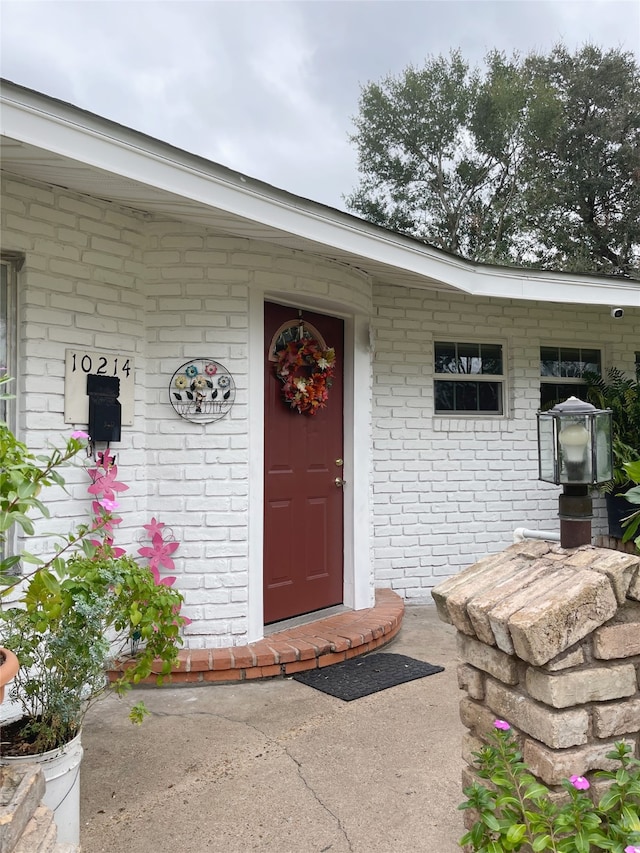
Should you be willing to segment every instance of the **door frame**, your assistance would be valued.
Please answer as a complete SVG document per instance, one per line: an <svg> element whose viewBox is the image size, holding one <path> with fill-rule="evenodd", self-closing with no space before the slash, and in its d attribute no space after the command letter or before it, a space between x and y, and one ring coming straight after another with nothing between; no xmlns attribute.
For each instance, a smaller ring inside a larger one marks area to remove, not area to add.
<svg viewBox="0 0 640 853"><path fill-rule="evenodd" d="M252 288L249 294L248 399L249 474L248 589L248 642L264 638L263 589L264 440L264 301L272 301L338 317L344 321L344 459L344 476L347 483L344 496L344 564L343 605L355 610L371 607L374 602L374 588L370 525L371 451L370 441L362 442L362 435L371 435L371 371L369 345L369 317L346 310L332 302L317 300L305 294L275 292Z"/></svg>

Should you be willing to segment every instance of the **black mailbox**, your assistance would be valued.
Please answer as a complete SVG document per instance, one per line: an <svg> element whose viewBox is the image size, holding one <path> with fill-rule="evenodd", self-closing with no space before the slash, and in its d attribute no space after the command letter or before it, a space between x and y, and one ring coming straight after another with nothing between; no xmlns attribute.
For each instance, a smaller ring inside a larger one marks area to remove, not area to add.
<svg viewBox="0 0 640 853"><path fill-rule="evenodd" d="M120 380L116 377L87 374L87 393L89 397L89 434L92 441L116 442L120 441L121 433L121 405L118 399L120 387Z"/></svg>

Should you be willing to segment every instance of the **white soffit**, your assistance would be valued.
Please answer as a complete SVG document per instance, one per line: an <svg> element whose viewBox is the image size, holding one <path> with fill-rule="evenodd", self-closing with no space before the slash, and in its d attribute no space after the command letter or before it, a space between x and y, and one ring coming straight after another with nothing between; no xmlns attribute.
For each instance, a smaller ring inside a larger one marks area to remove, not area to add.
<svg viewBox="0 0 640 853"><path fill-rule="evenodd" d="M378 281L406 287L458 291L479 296L566 303L640 306L640 283L611 277L573 275L471 263L331 208L284 192L61 102L11 84L2 83L2 147L0 153L2 169L9 174L62 187L132 208L159 218L190 222L237 236L246 237L320 255L363 270Z"/></svg>

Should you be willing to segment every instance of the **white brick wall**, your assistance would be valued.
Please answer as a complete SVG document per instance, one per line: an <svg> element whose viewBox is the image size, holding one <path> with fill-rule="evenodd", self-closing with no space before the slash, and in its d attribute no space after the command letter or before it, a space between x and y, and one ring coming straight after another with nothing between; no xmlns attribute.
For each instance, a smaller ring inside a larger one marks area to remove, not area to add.
<svg viewBox="0 0 640 853"><path fill-rule="evenodd" d="M71 347L125 352L138 358L143 353L145 332L141 293L142 282L130 267L142 268L143 218L46 187L27 185L9 179L2 182L2 248L24 252L27 258L18 278L18 356L17 407L19 432L36 451L52 444L62 446L73 426L64 424L64 386L65 350ZM70 496L61 491L51 491L52 518L38 525L42 533L69 532L77 521L86 521L91 507L86 495L87 475L77 464L64 472ZM132 487L123 498L123 539L130 541L139 517L136 508L145 489L126 453L119 458L122 478ZM54 542L48 534L32 545L35 552L49 554ZM136 444L140 430L136 424L130 442ZM138 411L143 399L136 388Z"/></svg>
<svg viewBox="0 0 640 853"><path fill-rule="evenodd" d="M555 528L557 489L536 482L535 412L538 404L538 347L540 343L590 344L602 339L607 362L630 367L636 339L631 309L624 324L612 322L607 308L566 308L375 286L360 272L304 254L175 223L149 221L135 213L64 191L3 180L2 248L26 253L19 283L20 369L18 386L21 435L37 449L71 431L63 421L65 348L98 349L135 357L135 421L116 448L120 478L131 487L121 498L123 520L117 542L135 552L142 525L153 516L170 525L181 546L175 554L178 585L186 597L186 613L194 620L187 632L192 647L247 641L250 585L249 383L249 293L322 299L329 309L370 315L376 343L373 367L373 513L371 521L376 585L391 586L413 601L428 598L429 589L444 576L509 543L515 526ZM509 417L494 419L433 417L433 336L446 333L466 340L499 338L507 343ZM168 380L183 362L203 355L222 362L232 372L238 390L232 413L214 425L200 426L179 418L168 403ZM69 468L67 478L72 496L56 495L57 530L66 530L89 511L84 471ZM45 535L34 548L45 553L52 543ZM371 377L358 376L357 383L366 389Z"/></svg>
<svg viewBox="0 0 640 853"><path fill-rule="evenodd" d="M249 289L253 287L279 294L322 295L334 305L369 309L370 287L362 273L296 252L211 233L174 223L147 222L140 216L62 191L8 180L3 182L3 248L26 252L19 283L20 354L20 433L33 448L43 448L51 439L60 443L73 427L64 424L64 358L66 348L107 350L134 356L136 368L134 427L123 427L123 441L115 447L120 478L131 487L120 499L123 518L116 541L135 553L143 524L153 515L170 526L181 546L175 554L177 582L186 599L185 613L194 620L187 630L191 647L247 641L249 556L248 409ZM238 394L232 412L216 425L200 426L179 418L168 402L168 380L183 362L203 355L222 362L233 374ZM63 532L88 513L87 476L80 468L66 471L71 497L53 494L55 522L45 527ZM44 534L32 549L46 554L54 543Z"/></svg>
<svg viewBox="0 0 640 853"><path fill-rule="evenodd" d="M187 631L193 636L192 644L223 644L233 637L247 637L248 521L247 395L248 295L250 271L242 262L235 267L231 259L238 255L238 241L198 234L179 225L155 224L149 228L149 245L145 255L147 286L146 318L147 322L147 494L150 505L162 506L163 520L170 523L182 545L178 549L179 585L185 596L187 613L195 622ZM202 355L223 363L233 375L237 390L235 404L227 418L204 427L178 418L170 407L167 391L169 379L182 363Z"/></svg>
<svg viewBox="0 0 640 853"><path fill-rule="evenodd" d="M146 263L147 383L147 492L150 505L161 505L181 542L178 583L186 597L186 612L195 622L187 631L192 646L247 641L249 556L248 405L249 291L254 286L275 291L317 295L318 288L336 304L349 283L349 305L368 299L368 283L344 269L314 258L241 239L194 233L193 228L163 223L150 225ZM184 361L203 355L223 363L233 375L237 390L234 407L227 417L208 428L175 418L167 400L167 380Z"/></svg>
<svg viewBox="0 0 640 853"><path fill-rule="evenodd" d="M374 360L374 524L375 574L378 584L389 585L410 600L428 600L430 588L487 552L497 551L512 543L513 530L520 527L558 531L557 488L537 481L536 411L539 405L539 345L602 346L605 370L611 363L633 372L634 352L640 345L637 332L640 312L627 309L625 324L610 319L608 307L546 305L497 299L476 299L459 294L431 293L390 286L374 287L376 353ZM433 380L433 342L440 337L462 341L505 341L507 360L507 417L448 417L434 415ZM595 532L602 531L602 498L596 498Z"/></svg>

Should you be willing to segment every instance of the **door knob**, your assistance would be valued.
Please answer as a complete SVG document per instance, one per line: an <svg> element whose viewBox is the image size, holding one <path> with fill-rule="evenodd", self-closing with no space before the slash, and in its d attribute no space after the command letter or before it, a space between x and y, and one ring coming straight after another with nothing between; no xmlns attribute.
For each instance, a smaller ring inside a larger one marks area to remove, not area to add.
<svg viewBox="0 0 640 853"><path fill-rule="evenodd" d="M334 481L336 487L340 488L344 488L345 484L346 486L346 481L340 477L336 477Z"/></svg>

